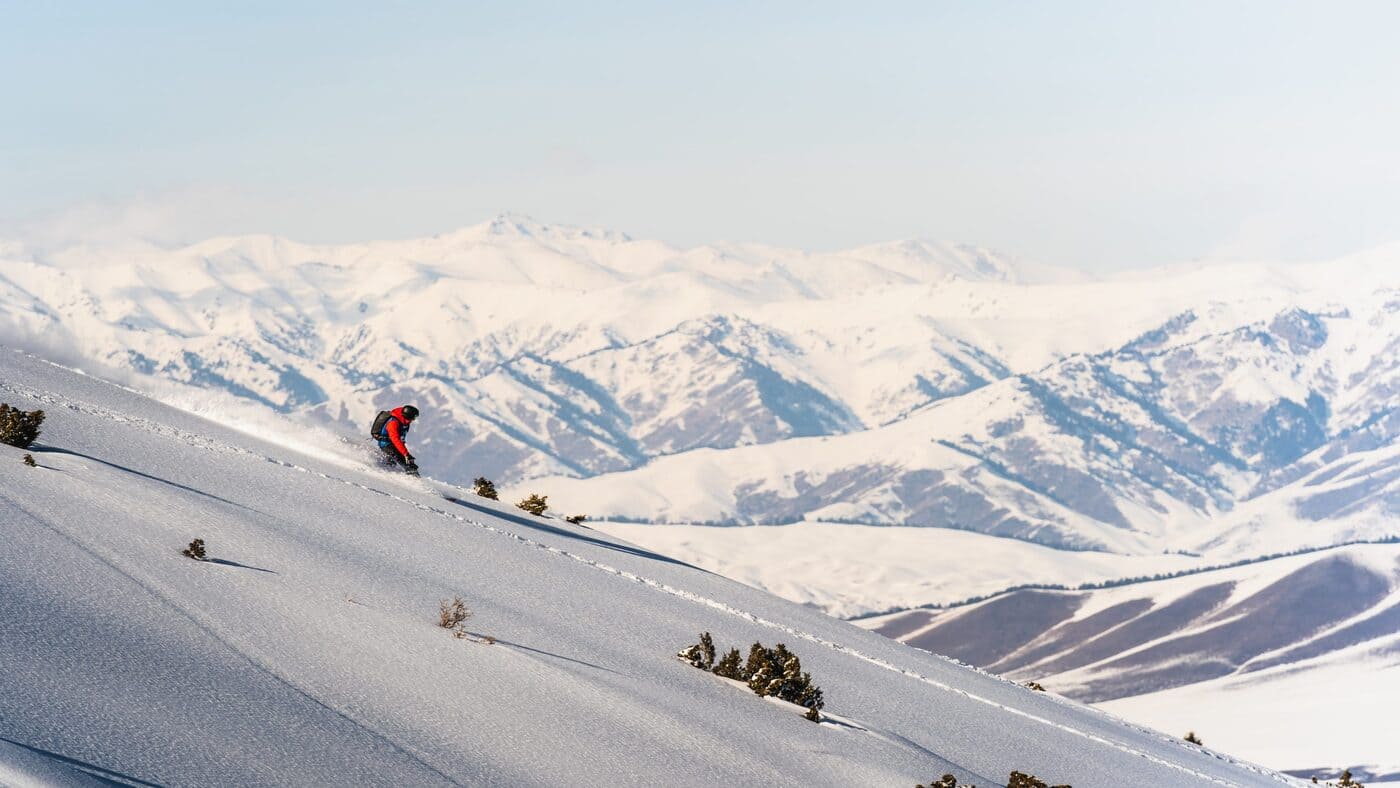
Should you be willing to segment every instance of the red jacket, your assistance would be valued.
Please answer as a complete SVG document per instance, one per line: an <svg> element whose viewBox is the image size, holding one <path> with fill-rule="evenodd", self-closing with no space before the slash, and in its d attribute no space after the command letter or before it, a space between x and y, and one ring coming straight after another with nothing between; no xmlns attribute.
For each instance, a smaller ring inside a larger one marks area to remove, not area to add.
<svg viewBox="0 0 1400 788"><path fill-rule="evenodd" d="M410 428L410 421L404 416L402 406L389 411L392 417L385 422L384 431L390 443L406 458L411 456L403 439L407 434Z"/></svg>

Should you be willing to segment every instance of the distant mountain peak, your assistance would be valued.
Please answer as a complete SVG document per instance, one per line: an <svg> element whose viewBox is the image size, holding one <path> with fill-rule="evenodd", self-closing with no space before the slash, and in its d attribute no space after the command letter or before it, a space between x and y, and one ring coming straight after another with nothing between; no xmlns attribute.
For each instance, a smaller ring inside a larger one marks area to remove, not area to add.
<svg viewBox="0 0 1400 788"><path fill-rule="evenodd" d="M511 212L502 212L484 223L467 228L464 232L494 238L526 238L544 242L564 240L568 241L591 240L615 243L625 243L633 240L628 234L609 229L582 227L566 224L549 224L541 222L526 214Z"/></svg>

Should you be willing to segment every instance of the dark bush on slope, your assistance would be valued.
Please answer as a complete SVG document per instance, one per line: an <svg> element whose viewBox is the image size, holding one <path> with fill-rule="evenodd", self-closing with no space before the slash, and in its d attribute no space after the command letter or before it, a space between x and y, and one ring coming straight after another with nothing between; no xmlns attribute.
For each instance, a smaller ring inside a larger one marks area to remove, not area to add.
<svg viewBox="0 0 1400 788"><path fill-rule="evenodd" d="M36 462L31 454L24 454L22 458L22 462L29 467L38 467Z"/></svg>
<svg viewBox="0 0 1400 788"><path fill-rule="evenodd" d="M740 653L737 648L731 648L718 663L713 667L712 672L719 676L733 680L744 681L743 666Z"/></svg>
<svg viewBox="0 0 1400 788"><path fill-rule="evenodd" d="M183 555L192 559L203 561L206 557L206 552L204 540L196 538L182 552Z"/></svg>
<svg viewBox="0 0 1400 788"><path fill-rule="evenodd" d="M1188 733L1183 737L1186 742L1199 746L1203 744L1202 740L1192 731L1188 731Z"/></svg>
<svg viewBox="0 0 1400 788"><path fill-rule="evenodd" d="M580 514L576 514L564 518L567 523L575 525L580 525L587 519L587 515Z"/></svg>
<svg viewBox="0 0 1400 788"><path fill-rule="evenodd" d="M532 494L516 504L518 508L537 516L542 516L548 508L547 503L547 496L543 496L536 494Z"/></svg>
<svg viewBox="0 0 1400 788"><path fill-rule="evenodd" d="M1312 783L1326 786L1329 788L1364 788L1363 784L1354 780L1350 769L1344 769L1337 782L1330 781L1323 783L1316 777L1311 778Z"/></svg>
<svg viewBox="0 0 1400 788"><path fill-rule="evenodd" d="M46 414L41 410L27 412L14 408L7 404L0 403L0 442L19 448L29 448L38 437Z"/></svg>
<svg viewBox="0 0 1400 788"><path fill-rule="evenodd" d="M799 658L781 643L771 650L756 642L751 646L747 662L741 665L738 649L732 649L715 665L715 648L709 632L700 635L700 642L683 650L677 655L694 666L737 681L743 681L761 697L772 696L808 709L806 718L812 721L820 721L819 711L824 705L823 691L812 682L810 673L802 672Z"/></svg>
<svg viewBox="0 0 1400 788"><path fill-rule="evenodd" d="M478 496L492 500L499 500L497 491L492 481L484 477L477 477L474 481L474 493Z"/></svg>
<svg viewBox="0 0 1400 788"><path fill-rule="evenodd" d="M1007 788L1072 788L1067 784L1063 784L1052 786L1032 775L1018 771L1012 771L1008 779ZM921 783L915 788L976 788L976 785L959 783L953 774L945 774L940 779L930 782L927 786Z"/></svg>
<svg viewBox="0 0 1400 788"><path fill-rule="evenodd" d="M472 611L468 608L460 597L455 597L450 600L441 600L440 606L438 626L450 631L454 637L461 638L466 637L464 623L472 615Z"/></svg>
<svg viewBox="0 0 1400 788"><path fill-rule="evenodd" d="M1062 784L1051 786L1033 775L1024 773L1017 771L1012 771L1006 788L1072 788L1066 784Z"/></svg>
<svg viewBox="0 0 1400 788"><path fill-rule="evenodd" d="M712 670L715 660L715 648L710 633L706 632L700 636L700 641L677 654L693 666L707 671Z"/></svg>

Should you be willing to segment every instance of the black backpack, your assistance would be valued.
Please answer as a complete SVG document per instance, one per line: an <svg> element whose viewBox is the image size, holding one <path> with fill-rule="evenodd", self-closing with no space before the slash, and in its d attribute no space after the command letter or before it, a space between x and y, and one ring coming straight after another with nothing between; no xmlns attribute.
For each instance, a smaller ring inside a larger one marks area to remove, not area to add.
<svg viewBox="0 0 1400 788"><path fill-rule="evenodd" d="M371 428L371 437L377 440L382 439L385 426L389 419L393 418L391 411L380 411L376 417Z"/></svg>

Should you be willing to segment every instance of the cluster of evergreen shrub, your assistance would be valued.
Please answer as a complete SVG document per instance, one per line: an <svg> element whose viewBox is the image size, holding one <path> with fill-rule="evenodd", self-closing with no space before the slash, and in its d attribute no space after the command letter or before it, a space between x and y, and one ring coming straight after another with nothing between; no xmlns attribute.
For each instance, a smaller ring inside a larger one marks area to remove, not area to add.
<svg viewBox="0 0 1400 788"><path fill-rule="evenodd" d="M182 551L182 555L195 560L203 561L206 557L206 550L204 540L196 538Z"/></svg>
<svg viewBox="0 0 1400 788"><path fill-rule="evenodd" d="M1017 771L1012 771L1009 778L1007 788L1072 788L1067 784L1062 784L1051 786L1033 775L1024 773Z"/></svg>
<svg viewBox="0 0 1400 788"><path fill-rule="evenodd" d="M484 477L479 477L474 480L474 493L479 496L492 500L498 500L498 494L492 481Z"/></svg>
<svg viewBox="0 0 1400 788"><path fill-rule="evenodd" d="M1203 741L1196 735L1194 731L1190 731L1182 738L1187 742L1199 746L1203 746Z"/></svg>
<svg viewBox="0 0 1400 788"><path fill-rule="evenodd" d="M1364 788L1363 784L1353 779L1350 769L1344 769L1337 782L1328 781L1321 783L1317 777L1311 778L1312 783L1327 786L1330 788Z"/></svg>
<svg viewBox="0 0 1400 788"><path fill-rule="evenodd" d="M518 508L537 516L543 516L544 512L548 509L547 498L548 497L533 493L516 504Z"/></svg>
<svg viewBox="0 0 1400 788"><path fill-rule="evenodd" d="M0 403L0 442L18 448L29 448L37 439L46 414L41 410L27 412L14 408L7 404Z"/></svg>
<svg viewBox="0 0 1400 788"><path fill-rule="evenodd" d="M1017 771L1011 771L1006 788L1072 788L1067 784L1051 786L1033 775ZM915 788L976 788L976 785L959 783L953 774L944 774L940 779L932 781L927 785L920 784Z"/></svg>
<svg viewBox="0 0 1400 788"><path fill-rule="evenodd" d="M547 496L532 494L515 505L521 509L537 516L543 516L548 507L547 502ZM474 494L492 500L500 500L494 482L484 477L479 477L474 480ZM580 524L587 519L587 515L577 514L563 518L566 522L576 525Z"/></svg>
<svg viewBox="0 0 1400 788"><path fill-rule="evenodd" d="M808 709L806 719L819 722L824 699L822 690L812 682L810 673L802 672L800 659L782 643L771 649L756 641L751 647L746 660L742 660L738 648L731 648L717 663L715 646L709 631L700 635L699 642L679 652L678 656L697 668L711 672L722 677L744 682L760 697L772 696Z"/></svg>
<svg viewBox="0 0 1400 788"><path fill-rule="evenodd" d="M22 460L23 464L29 467L37 467L37 463L34 459L32 455L27 453L23 455Z"/></svg>

